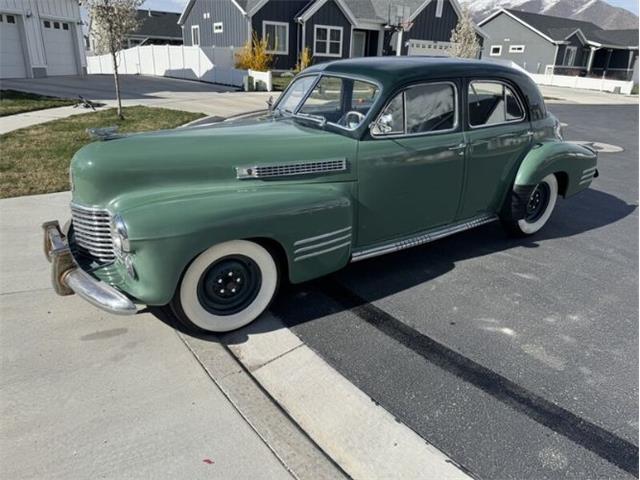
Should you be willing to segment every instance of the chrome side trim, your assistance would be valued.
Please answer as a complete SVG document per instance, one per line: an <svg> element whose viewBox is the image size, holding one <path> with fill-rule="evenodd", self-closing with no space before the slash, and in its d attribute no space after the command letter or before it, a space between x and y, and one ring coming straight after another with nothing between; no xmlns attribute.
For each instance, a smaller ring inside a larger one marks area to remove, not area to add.
<svg viewBox="0 0 640 480"><path fill-rule="evenodd" d="M595 171L597 167L597 166L596 166L583 170L583 172L581 173L585 174L590 173L588 172Z"/></svg>
<svg viewBox="0 0 640 480"><path fill-rule="evenodd" d="M349 231L353 228L350 226L344 228L323 234L316 236L303 239L294 242L294 246L296 246L308 243L335 235L345 232Z"/></svg>
<svg viewBox="0 0 640 480"><path fill-rule="evenodd" d="M499 218L495 215L481 215L462 222L446 226L442 228L425 232L412 237L387 244L355 252L352 255L351 262L354 262L377 256L402 250L427 243L470 229L492 222Z"/></svg>
<svg viewBox="0 0 640 480"><path fill-rule="evenodd" d="M331 159L315 161L306 161L302 162L262 165L236 167L236 175L238 179L265 178L272 178L314 174L323 173L333 173L347 170L347 160L344 158L340 159Z"/></svg>
<svg viewBox="0 0 640 480"><path fill-rule="evenodd" d="M296 262L302 260L320 255L334 251L351 245L351 241L346 242L333 247L318 251L297 257L293 260Z"/></svg>
<svg viewBox="0 0 640 480"><path fill-rule="evenodd" d="M345 240L350 239L352 234L347 235L343 236L333 239L316 244L300 248L295 250L294 254L300 253L318 248Z"/></svg>

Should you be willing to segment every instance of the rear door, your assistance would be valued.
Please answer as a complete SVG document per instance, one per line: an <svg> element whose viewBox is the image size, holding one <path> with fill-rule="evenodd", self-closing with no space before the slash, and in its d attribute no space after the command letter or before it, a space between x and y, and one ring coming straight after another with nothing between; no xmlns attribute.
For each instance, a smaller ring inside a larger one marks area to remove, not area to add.
<svg viewBox="0 0 640 480"><path fill-rule="evenodd" d="M531 128L524 103L516 88L508 82L496 79L470 79L465 90L466 137L468 145L466 174L464 192L459 218L468 218L481 213L499 211L506 194L511 187L521 160L528 151L532 140Z"/></svg>

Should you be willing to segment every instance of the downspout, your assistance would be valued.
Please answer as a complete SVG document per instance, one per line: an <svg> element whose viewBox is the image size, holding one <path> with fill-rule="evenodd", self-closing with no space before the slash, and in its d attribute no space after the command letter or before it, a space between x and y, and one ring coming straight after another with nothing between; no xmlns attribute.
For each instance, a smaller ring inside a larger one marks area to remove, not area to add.
<svg viewBox="0 0 640 480"><path fill-rule="evenodd" d="M401 56L402 43L403 37L403 33L404 29L401 27L398 31L396 50L396 56Z"/></svg>

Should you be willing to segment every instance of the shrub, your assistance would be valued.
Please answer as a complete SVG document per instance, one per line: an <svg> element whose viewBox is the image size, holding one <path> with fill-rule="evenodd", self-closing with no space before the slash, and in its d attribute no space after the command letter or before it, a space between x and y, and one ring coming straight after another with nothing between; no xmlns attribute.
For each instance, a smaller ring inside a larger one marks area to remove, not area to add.
<svg viewBox="0 0 640 480"><path fill-rule="evenodd" d="M253 32L252 39L247 42L240 53L236 55L236 68L241 69L249 69L257 71L269 71L273 62L273 56L267 53L268 45L268 37L263 38L259 38L256 32Z"/></svg>
<svg viewBox="0 0 640 480"><path fill-rule="evenodd" d="M312 57L310 49L307 47L305 47L301 54L300 58L296 66L294 72L298 73L304 70L310 66L312 61Z"/></svg>

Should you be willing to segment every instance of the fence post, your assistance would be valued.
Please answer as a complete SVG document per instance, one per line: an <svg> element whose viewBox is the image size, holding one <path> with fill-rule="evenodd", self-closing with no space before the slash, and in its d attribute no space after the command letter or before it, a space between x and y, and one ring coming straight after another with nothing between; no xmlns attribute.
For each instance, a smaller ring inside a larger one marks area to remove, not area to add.
<svg viewBox="0 0 640 480"><path fill-rule="evenodd" d="M155 46L153 45L150 46L151 50L152 68L152 74L155 76L157 76L156 64L155 57Z"/></svg>

